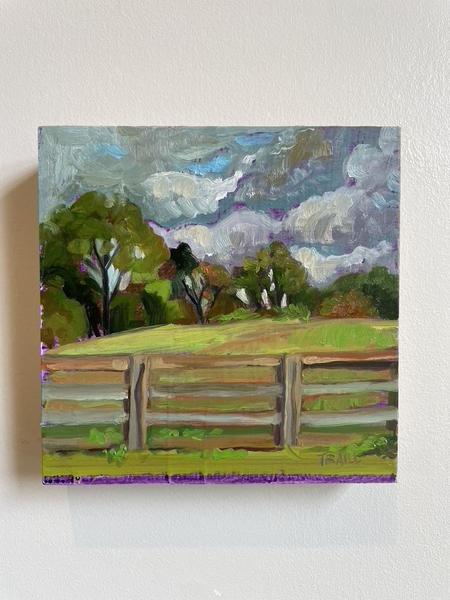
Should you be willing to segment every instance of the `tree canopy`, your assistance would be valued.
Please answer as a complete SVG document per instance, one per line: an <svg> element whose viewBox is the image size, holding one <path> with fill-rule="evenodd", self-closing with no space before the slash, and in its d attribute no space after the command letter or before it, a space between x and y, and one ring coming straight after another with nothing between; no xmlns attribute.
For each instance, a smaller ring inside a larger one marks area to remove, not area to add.
<svg viewBox="0 0 450 600"><path fill-rule="evenodd" d="M96 192L90 192L83 195L69 207L63 206L57 208L46 222L41 225L41 237L42 251L41 272L44 283L56 274L60 273L64 277L70 273L69 281L74 279L74 269L85 273L84 280L88 280L87 285L92 299L92 292L97 292L101 297L102 312L101 323L104 334L110 332L110 304L118 290L125 290L131 282L147 283L156 277L158 266L168 258L169 252L162 238L156 235L143 219L140 209L134 204L119 196L109 196Z"/></svg>
<svg viewBox="0 0 450 600"><path fill-rule="evenodd" d="M250 304L260 309L274 307L283 308L300 300L308 288L306 271L302 264L295 260L283 243L275 241L266 248L259 251L254 259L246 259L238 276L236 282L237 287L243 288Z"/></svg>

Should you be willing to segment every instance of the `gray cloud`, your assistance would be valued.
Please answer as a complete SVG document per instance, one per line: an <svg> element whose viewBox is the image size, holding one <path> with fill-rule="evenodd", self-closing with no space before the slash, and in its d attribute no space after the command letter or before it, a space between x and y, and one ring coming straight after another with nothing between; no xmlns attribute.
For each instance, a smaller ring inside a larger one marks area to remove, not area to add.
<svg viewBox="0 0 450 600"><path fill-rule="evenodd" d="M366 272L370 271L374 266L386 266L392 271L396 270L395 258L392 245L386 241L382 241L375 248L367 248L360 246L356 247L350 254L324 256L314 248L307 247L299 248L291 248L291 253L293 257L304 265L307 271L310 283L319 287L325 286L329 284L341 274L351 273Z"/></svg>

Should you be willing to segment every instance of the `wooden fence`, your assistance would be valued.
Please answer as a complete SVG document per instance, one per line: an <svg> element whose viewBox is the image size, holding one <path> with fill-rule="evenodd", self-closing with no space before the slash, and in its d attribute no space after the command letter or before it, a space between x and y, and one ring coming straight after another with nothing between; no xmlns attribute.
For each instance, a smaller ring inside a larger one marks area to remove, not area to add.
<svg viewBox="0 0 450 600"><path fill-rule="evenodd" d="M348 425L367 425L396 420L397 356L395 352L366 354L252 356L220 357L185 355L154 355L148 354L116 357L44 357L43 368L47 374L42 393L43 402L42 423L44 449L49 451L107 448L124 442L130 450L150 449L187 449L224 448L273 449L297 445L303 429L333 428Z"/></svg>

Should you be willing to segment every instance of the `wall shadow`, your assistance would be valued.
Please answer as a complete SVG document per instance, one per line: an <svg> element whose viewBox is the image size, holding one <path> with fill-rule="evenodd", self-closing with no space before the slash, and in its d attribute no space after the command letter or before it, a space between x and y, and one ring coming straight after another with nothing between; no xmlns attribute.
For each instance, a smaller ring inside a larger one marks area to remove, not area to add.
<svg viewBox="0 0 450 600"><path fill-rule="evenodd" d="M0 253L3 267L2 272L4 283L2 307L6 318L3 346L8 376L6 405L10 435L11 461L11 471L16 480L32 479L38 482L41 478L40 403L40 367L39 336L40 320L37 185L37 173L33 172L24 177L14 186L4 192L0 203L2 235L0 241L2 247Z"/></svg>

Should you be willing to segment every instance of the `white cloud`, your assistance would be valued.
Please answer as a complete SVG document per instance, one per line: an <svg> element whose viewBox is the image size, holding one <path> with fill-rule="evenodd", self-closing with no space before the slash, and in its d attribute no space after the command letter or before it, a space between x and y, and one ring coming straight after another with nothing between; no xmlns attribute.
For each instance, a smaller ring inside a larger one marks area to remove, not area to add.
<svg viewBox="0 0 450 600"><path fill-rule="evenodd" d="M380 132L378 144L384 154L392 155L399 150L400 146L400 129L396 127L383 127Z"/></svg>
<svg viewBox="0 0 450 600"><path fill-rule="evenodd" d="M358 246L350 254L324 256L314 248L305 247L303 248L290 248L293 257L304 265L307 270L310 283L321 287L329 284L341 274L360 272L368 272L376 265L389 267L392 271L395 267L394 263L394 257L392 245L386 241L382 241L375 248L369 248Z"/></svg>
<svg viewBox="0 0 450 600"><path fill-rule="evenodd" d="M281 223L264 214L247 210L240 210L232 213L222 220L212 226L190 225L167 231L161 229L157 230L163 236L170 247L174 247L183 242L188 243L192 249L193 253L200 259L220 261L231 266L240 264L243 258L249 256L254 256L258 250L268 244L281 229Z"/></svg>
<svg viewBox="0 0 450 600"><path fill-rule="evenodd" d="M346 169L348 176L355 180L356 186L364 189L368 191L373 191L386 186L391 191L398 192L399 188L399 153L398 155L400 141L398 128L392 128L386 127L381 128L378 143L378 147L371 146L367 144L359 144L353 150L347 160Z"/></svg>
<svg viewBox="0 0 450 600"><path fill-rule="evenodd" d="M354 148L348 159L346 168L348 176L355 180L357 186L367 190L373 190L384 185L386 180L389 158L379 149L366 144L360 144Z"/></svg>
<svg viewBox="0 0 450 600"><path fill-rule="evenodd" d="M363 190L352 188L341 187L332 192L327 192L320 196L313 196L286 214L283 223L283 228L290 233L297 242L328 245L334 243L336 233L352 237L354 225L354 212L360 205L367 204L368 198Z"/></svg>
<svg viewBox="0 0 450 600"><path fill-rule="evenodd" d="M242 171L236 171L232 177L225 179L218 178L212 179L174 171L157 173L149 177L141 184L146 195L145 204L150 218L162 224L181 217L192 219L199 214L212 214L218 209L219 201L226 197L228 193L234 192L242 175Z"/></svg>
<svg viewBox="0 0 450 600"><path fill-rule="evenodd" d="M393 214L388 214L389 202L382 193L377 191L370 193L363 189L353 186L340 188L331 192L326 192L321 196L313 196L287 213L283 221L283 229L288 232L296 244L302 243L320 245L331 245L338 242L344 249L351 250L357 245L371 246L383 239L394 239L397 225Z"/></svg>

